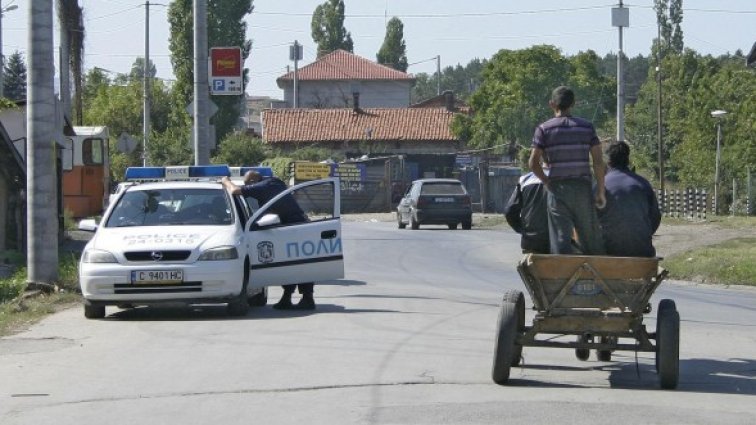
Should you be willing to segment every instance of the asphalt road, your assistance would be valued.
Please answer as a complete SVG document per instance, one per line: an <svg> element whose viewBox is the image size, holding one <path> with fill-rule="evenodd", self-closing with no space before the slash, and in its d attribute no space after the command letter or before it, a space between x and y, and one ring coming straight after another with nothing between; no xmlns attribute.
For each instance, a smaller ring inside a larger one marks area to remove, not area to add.
<svg viewBox="0 0 756 425"><path fill-rule="evenodd" d="M0 424L136 424L518 424L571 423L590 424L756 424L756 290L723 288L677 282L664 283L652 300L655 306L660 298L675 298L681 317L681 378L677 391L660 391L651 353L623 352L616 352L612 362L578 361L570 349L524 348L524 366L512 369L510 386L497 386L490 379L494 335L499 301L504 289L524 289L514 267L520 257L517 235L507 230L448 231L441 227L399 231L392 222L343 223L347 279L316 286L317 311L311 312L279 312L269 307L253 310L244 318L227 318L223 307L121 310L109 308L106 320L86 321L80 307L56 314L23 333L0 339ZM656 314L650 313L645 323L653 328ZM271 291L271 304L281 292L277 287Z"/></svg>

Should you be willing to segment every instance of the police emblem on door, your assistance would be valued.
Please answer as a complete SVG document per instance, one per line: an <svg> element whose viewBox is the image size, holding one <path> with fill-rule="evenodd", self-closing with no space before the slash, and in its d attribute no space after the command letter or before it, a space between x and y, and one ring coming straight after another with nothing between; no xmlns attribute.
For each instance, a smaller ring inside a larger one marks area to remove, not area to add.
<svg viewBox="0 0 756 425"><path fill-rule="evenodd" d="M274 246L272 242L268 241L264 241L257 244L258 256L258 261L261 263L269 263L274 261Z"/></svg>

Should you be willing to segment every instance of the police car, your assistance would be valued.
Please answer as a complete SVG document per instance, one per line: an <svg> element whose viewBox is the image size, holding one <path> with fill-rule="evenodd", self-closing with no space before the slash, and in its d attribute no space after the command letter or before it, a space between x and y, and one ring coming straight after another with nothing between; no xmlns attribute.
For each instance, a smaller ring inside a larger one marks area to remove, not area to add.
<svg viewBox="0 0 756 425"><path fill-rule="evenodd" d="M108 207L98 225L80 226L83 230L94 230L94 235L83 251L79 266L79 280L84 300L84 313L87 318L103 318L109 305L132 306L170 303L197 304L225 303L230 315L245 315L250 305L261 306L267 303L267 286L322 281L342 278L344 274L341 234L339 186L338 179L332 178L308 182L293 186L254 212L241 196L233 196L221 186L220 178L231 174L228 166L188 166L184 167L150 167L128 168L126 178L129 182ZM268 212L273 204L287 194L292 194L309 217L308 223L281 224L279 217Z"/></svg>

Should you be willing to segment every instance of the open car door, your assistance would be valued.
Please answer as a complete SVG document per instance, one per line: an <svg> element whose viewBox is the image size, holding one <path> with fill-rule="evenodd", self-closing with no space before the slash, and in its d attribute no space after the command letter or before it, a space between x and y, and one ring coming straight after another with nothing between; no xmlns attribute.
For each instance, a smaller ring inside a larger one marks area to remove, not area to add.
<svg viewBox="0 0 756 425"><path fill-rule="evenodd" d="M314 282L344 278L344 270L340 213L340 186L337 177L303 183L289 188L258 209L246 224L247 246L250 262L250 287L256 287ZM300 223L282 224L278 216L270 211L279 199L289 195L293 196L310 221Z"/></svg>

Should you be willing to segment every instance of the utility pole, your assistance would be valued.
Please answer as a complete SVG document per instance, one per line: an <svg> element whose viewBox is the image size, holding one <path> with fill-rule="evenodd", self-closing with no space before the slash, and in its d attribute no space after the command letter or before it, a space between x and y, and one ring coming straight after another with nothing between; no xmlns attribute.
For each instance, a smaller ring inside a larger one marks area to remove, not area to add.
<svg viewBox="0 0 756 425"><path fill-rule="evenodd" d="M54 140L56 141L53 42L53 0L36 0L28 2L28 60L29 72L27 102L27 152L26 156L27 218L27 283L33 286L38 285L50 288L58 278L58 234L59 230L58 211L58 186Z"/></svg>
<svg viewBox="0 0 756 425"><path fill-rule="evenodd" d="M440 55L437 55L436 59L437 63L437 95L441 95L441 72L440 59Z"/></svg>
<svg viewBox="0 0 756 425"><path fill-rule="evenodd" d="M193 0L194 51L194 137L195 165L209 165L209 151L208 147L209 129L209 118L207 113L209 96L208 86L207 31L207 0Z"/></svg>
<svg viewBox="0 0 756 425"><path fill-rule="evenodd" d="M149 32L150 2L146 0L145 7L145 55L143 67L143 76L144 80L143 87L144 91L143 100L143 166L147 166L149 162L148 146L150 127L151 108L150 93L150 75L149 39Z"/></svg>
<svg viewBox="0 0 756 425"><path fill-rule="evenodd" d="M290 58L294 63L293 90L293 108L298 108L299 89L298 88L298 61L302 59L302 46L295 39L293 46L290 47Z"/></svg>
<svg viewBox="0 0 756 425"><path fill-rule="evenodd" d="M657 86L657 129L658 151L659 184L659 188L662 194L664 194L665 187L664 156L663 150L664 151L662 130L662 79L661 56L662 47L660 27L660 23L657 18L657 50L656 54L657 64L656 68Z"/></svg>
<svg viewBox="0 0 756 425"><path fill-rule="evenodd" d="M612 25L618 27L619 33L619 49L617 57L617 132L616 139L619 141L625 141L624 126L624 83L623 60L623 27L629 27L629 9L624 8L622 0L619 0L619 7L612 9Z"/></svg>
<svg viewBox="0 0 756 425"><path fill-rule="evenodd" d="M60 25L59 31L60 39L59 55L60 69L59 75L60 81L60 98L63 110L64 117L72 118L71 107L70 74L70 59L68 47L69 45L69 32L68 25Z"/></svg>

